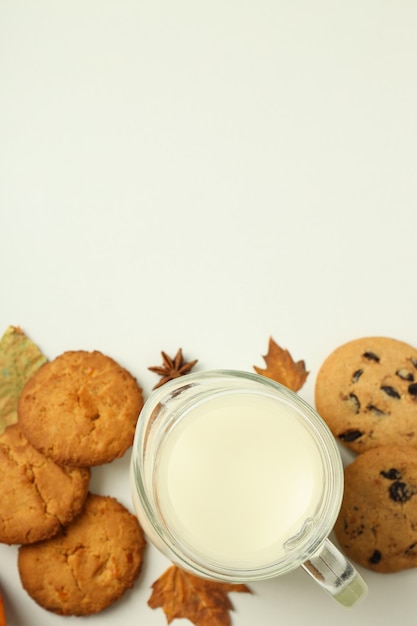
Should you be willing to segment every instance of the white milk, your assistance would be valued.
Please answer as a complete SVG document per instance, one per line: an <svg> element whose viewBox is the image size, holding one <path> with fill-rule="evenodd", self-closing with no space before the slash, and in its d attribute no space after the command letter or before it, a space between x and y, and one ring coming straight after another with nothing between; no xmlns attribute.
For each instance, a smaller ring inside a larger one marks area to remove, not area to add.
<svg viewBox="0 0 417 626"><path fill-rule="evenodd" d="M210 560L232 567L255 567L267 564L283 555L285 542L301 531L306 520L313 519L319 506L324 482L322 459L315 442L298 420L293 409L284 406L272 398L240 392L207 401L192 409L167 437L159 462L156 477L161 512L167 523L182 542Z"/></svg>

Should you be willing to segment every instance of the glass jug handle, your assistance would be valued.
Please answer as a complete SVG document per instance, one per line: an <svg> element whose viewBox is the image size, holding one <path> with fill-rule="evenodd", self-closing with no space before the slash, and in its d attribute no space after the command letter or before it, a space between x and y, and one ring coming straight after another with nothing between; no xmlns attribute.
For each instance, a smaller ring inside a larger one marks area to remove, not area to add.
<svg viewBox="0 0 417 626"><path fill-rule="evenodd" d="M367 585L361 576L352 565L334 545L327 539L318 551L309 560L302 564L303 569L312 576L315 581L337 601L342 605L346 607L351 607L367 594Z"/></svg>

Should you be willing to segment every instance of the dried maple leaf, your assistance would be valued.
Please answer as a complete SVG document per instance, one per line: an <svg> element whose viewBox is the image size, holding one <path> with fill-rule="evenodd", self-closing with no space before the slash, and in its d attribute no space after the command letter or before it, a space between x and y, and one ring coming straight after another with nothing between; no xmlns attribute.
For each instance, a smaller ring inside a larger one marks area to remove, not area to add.
<svg viewBox="0 0 417 626"><path fill-rule="evenodd" d="M163 350L161 353L163 360L163 364L160 366L154 366L147 368L151 371L161 376L161 380L154 386L154 390L172 379L182 376L190 372L191 370L197 362L197 359L190 362L184 362L184 360L181 347L179 348L174 358L169 357Z"/></svg>
<svg viewBox="0 0 417 626"><path fill-rule="evenodd" d="M7 426L17 422L17 402L22 389L26 382L47 360L36 345L30 340L19 327L9 326L0 341L0 434L4 431Z"/></svg>
<svg viewBox="0 0 417 626"><path fill-rule="evenodd" d="M196 626L230 626L231 622L229 611L233 610L233 606L227 594L231 592L242 592L251 593L250 589L244 584L232 584L207 580L191 575L173 564L152 586L153 592L147 604L152 608L163 608L168 624L177 618L185 618L191 621Z"/></svg>
<svg viewBox="0 0 417 626"><path fill-rule="evenodd" d="M272 379L280 383L295 392L299 390L304 384L307 378L309 372L306 371L305 362L303 361L294 362L289 352L283 349L270 337L269 342L269 346L267 355L263 356L267 367L263 369L253 366L257 373Z"/></svg>

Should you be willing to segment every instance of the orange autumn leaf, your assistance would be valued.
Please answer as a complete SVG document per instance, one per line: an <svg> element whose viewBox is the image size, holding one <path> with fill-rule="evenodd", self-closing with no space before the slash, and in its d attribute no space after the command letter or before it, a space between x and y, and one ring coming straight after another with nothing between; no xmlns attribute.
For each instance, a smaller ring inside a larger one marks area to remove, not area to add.
<svg viewBox="0 0 417 626"><path fill-rule="evenodd" d="M296 362L292 359L291 354L286 350L281 348L271 337L269 340L268 354L263 357L267 367L263 369L254 366L255 371L259 374L270 378L295 392L299 390L304 384L307 378L309 372L306 371L305 364L303 360Z"/></svg>
<svg viewBox="0 0 417 626"><path fill-rule="evenodd" d="M4 605L1 593L0 596L0 626L6 626L6 620L4 606Z"/></svg>
<svg viewBox="0 0 417 626"><path fill-rule="evenodd" d="M250 589L244 584L232 584L220 582L210 581L191 575L173 564L152 586L153 592L147 604L152 608L163 608L168 624L175 619L184 618L189 620L196 626L230 626L231 622L229 611L233 610L233 606L227 594L231 592L242 592L251 593Z"/></svg>

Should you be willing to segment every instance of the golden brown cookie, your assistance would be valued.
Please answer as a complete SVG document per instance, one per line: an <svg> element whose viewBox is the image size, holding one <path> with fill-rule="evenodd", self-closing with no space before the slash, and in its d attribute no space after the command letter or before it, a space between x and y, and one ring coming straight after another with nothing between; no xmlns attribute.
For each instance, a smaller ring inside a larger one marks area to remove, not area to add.
<svg viewBox="0 0 417 626"><path fill-rule="evenodd" d="M335 437L348 448L359 453L371 448L391 444L405 444L417 447L417 349L403 342L394 339L382 337L368 337L354 340L341 346L329 355L318 372L315 389L315 402L317 410L329 426Z"/></svg>
<svg viewBox="0 0 417 626"><path fill-rule="evenodd" d="M132 444L137 419L143 404L142 391L131 374L112 359L100 352L70 351L43 365L26 383L19 398L18 409L18 423L32 445L61 464L79 466L91 466L109 462L122 455Z"/></svg>
<svg viewBox="0 0 417 626"><path fill-rule="evenodd" d="M342 505L335 527L335 535L347 556L366 568L379 572L395 572L417 566L417 450L409 446L384 446L369 450L355 458L353 462L345 468L345 490Z"/></svg>
<svg viewBox="0 0 417 626"><path fill-rule="evenodd" d="M145 545L144 534L135 516L113 498L90 494L87 499L84 511L74 522L61 533L52 539L19 548L18 565L22 585L29 595L43 608L60 615L87 615L99 612L120 598L125 591L132 586L140 573Z"/></svg>
<svg viewBox="0 0 417 626"><path fill-rule="evenodd" d="M34 542L51 537L60 531L62 527L69 524L81 511L88 493L90 474L89 469L58 466L53 461L36 450L26 439L16 424L8 427L0 437L0 542L11 544L24 544Z"/></svg>

